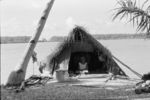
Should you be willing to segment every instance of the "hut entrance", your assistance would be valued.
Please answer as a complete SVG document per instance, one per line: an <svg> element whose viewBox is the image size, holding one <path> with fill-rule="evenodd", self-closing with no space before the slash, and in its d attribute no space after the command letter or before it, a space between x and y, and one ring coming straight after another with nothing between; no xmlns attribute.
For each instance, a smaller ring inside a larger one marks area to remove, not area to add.
<svg viewBox="0 0 150 100"><path fill-rule="evenodd" d="M105 62L106 61L100 61L98 55L96 55L92 52L73 52L75 53L71 53L70 61L69 62L69 66L68 70L69 74L73 73L74 74L79 74L79 71L82 70L82 69L79 63L82 63L86 66L82 66L85 67L86 70L88 70L89 74L94 74L107 73L107 69L105 65L106 65ZM87 62L87 66L86 64Z"/></svg>
<svg viewBox="0 0 150 100"><path fill-rule="evenodd" d="M99 56L94 53L92 53L91 56L90 65L89 69L89 73L94 74L99 74L102 73L100 74L108 73L108 70L106 65L107 65L104 57Z"/></svg>

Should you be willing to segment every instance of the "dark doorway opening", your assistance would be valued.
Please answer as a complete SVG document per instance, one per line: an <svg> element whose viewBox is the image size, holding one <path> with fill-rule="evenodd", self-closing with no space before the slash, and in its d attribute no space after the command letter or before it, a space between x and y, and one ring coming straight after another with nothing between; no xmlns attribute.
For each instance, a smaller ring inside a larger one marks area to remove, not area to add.
<svg viewBox="0 0 150 100"><path fill-rule="evenodd" d="M78 72L80 71L78 63L79 63L80 59L80 58L84 56L86 59L87 64L88 62L88 69L87 69L90 75L91 74L97 74L108 73L108 68L107 70L106 62L104 61L100 61L98 55L94 54L96 53L90 52L73 52L75 53L71 53L70 61L69 62L69 66L68 70L69 74L73 73L74 74L79 74Z"/></svg>

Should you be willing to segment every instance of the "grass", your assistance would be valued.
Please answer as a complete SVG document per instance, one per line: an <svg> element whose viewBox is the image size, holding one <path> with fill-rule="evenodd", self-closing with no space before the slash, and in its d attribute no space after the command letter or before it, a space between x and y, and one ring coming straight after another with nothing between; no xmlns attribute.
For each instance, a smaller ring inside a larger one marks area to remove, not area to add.
<svg viewBox="0 0 150 100"><path fill-rule="evenodd" d="M129 100L135 98L150 98L150 94L139 94L141 95L135 94L135 93L131 86L121 87L115 87L105 86L107 87L102 86L98 88L99 87L93 87L95 86L89 87L91 86L72 85L61 83L52 83L50 84L46 84L45 86L35 87L26 88L25 91L24 91L17 93L11 90L7 90L3 88L1 88L1 100L59 100L71 100L69 99L82 100L99 99L106 100L104 99L115 100L113 99L122 100ZM110 88L112 88L117 88L114 90Z"/></svg>

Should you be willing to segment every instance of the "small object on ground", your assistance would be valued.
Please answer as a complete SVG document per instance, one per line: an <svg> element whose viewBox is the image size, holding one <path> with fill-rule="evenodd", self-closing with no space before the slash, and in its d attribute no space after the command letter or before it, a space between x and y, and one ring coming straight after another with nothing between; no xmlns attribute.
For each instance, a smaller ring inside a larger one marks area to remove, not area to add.
<svg viewBox="0 0 150 100"><path fill-rule="evenodd" d="M26 80L22 82L20 86L16 86L6 87L6 89L13 90L17 93L25 90L26 86L27 87L38 85L44 85L51 79L53 78L51 77L44 77L36 75L33 75L27 79Z"/></svg>
<svg viewBox="0 0 150 100"><path fill-rule="evenodd" d="M104 82L108 82L110 80L115 80L116 79L116 75L115 75L111 73L109 73L109 78Z"/></svg>
<svg viewBox="0 0 150 100"><path fill-rule="evenodd" d="M148 80L144 83L147 85L150 85L150 80Z"/></svg>
<svg viewBox="0 0 150 100"><path fill-rule="evenodd" d="M146 93L150 93L150 80L146 80L148 81L143 81L136 84L135 91L136 94Z"/></svg>
<svg viewBox="0 0 150 100"><path fill-rule="evenodd" d="M58 82L61 82L65 80L64 78L65 72L64 70L57 70L56 73L56 78Z"/></svg>
<svg viewBox="0 0 150 100"><path fill-rule="evenodd" d="M67 71L68 70L57 70L56 73L56 79L58 82L62 82L70 80L71 77L73 77L73 73L72 76L69 75Z"/></svg>

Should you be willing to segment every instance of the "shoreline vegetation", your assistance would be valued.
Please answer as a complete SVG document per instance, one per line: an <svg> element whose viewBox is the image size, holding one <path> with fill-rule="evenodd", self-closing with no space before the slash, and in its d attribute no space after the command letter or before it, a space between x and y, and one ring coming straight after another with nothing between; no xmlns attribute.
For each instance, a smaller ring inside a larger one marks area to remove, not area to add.
<svg viewBox="0 0 150 100"><path fill-rule="evenodd" d="M125 39L150 39L150 36L145 34L141 34L143 33L139 34L96 34L92 35L95 39L100 40L110 40ZM15 43L28 43L30 41L31 37L32 36L2 36L4 37L0 37L0 44L4 44ZM42 38L42 39L37 42L61 42L65 39L66 39L67 36L54 36L49 39Z"/></svg>

